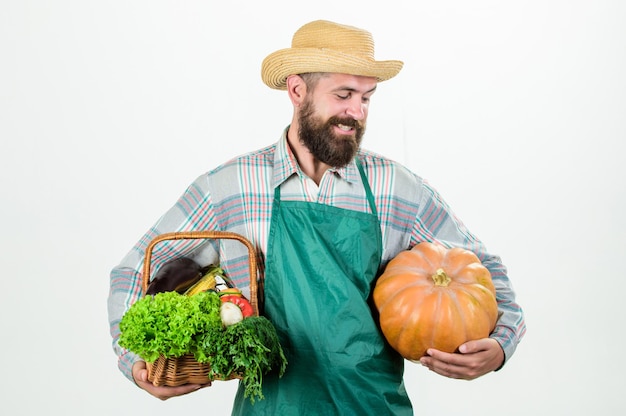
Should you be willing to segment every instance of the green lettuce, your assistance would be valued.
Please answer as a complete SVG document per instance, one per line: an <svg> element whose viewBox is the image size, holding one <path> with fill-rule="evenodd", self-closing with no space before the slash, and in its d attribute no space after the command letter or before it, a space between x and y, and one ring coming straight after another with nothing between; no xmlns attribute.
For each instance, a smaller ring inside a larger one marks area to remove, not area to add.
<svg viewBox="0 0 626 416"><path fill-rule="evenodd" d="M185 296L175 292L162 292L151 296L147 296L134 303L124 315L120 323L120 332L119 345L139 355L147 362L154 362L161 355L168 357L179 357L188 353L197 354L198 337L202 337L205 333L220 330L222 325L219 314L221 302L218 295L214 292L204 292L191 296Z"/></svg>

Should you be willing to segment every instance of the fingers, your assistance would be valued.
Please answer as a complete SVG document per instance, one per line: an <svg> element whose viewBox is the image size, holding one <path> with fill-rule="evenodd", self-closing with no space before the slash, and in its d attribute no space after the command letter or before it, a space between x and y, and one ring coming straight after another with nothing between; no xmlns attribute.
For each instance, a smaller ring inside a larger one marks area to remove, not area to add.
<svg viewBox="0 0 626 416"><path fill-rule="evenodd" d="M188 384L181 386L174 387L162 386L155 386L149 383L150 387L145 389L147 391L152 395L162 400L166 400L170 398L185 395L193 392L203 387L202 385L196 384Z"/></svg>
<svg viewBox="0 0 626 416"><path fill-rule="evenodd" d="M497 369L501 366L504 360L504 354L498 342L492 339L487 338L468 342L460 346L458 353L448 353L434 349L429 349L426 356L420 358L420 363L425 366L430 370L446 377L459 379L472 380Z"/></svg>
<svg viewBox="0 0 626 416"><path fill-rule="evenodd" d="M457 357L461 354L452 354L432 349L427 350L428 355L421 358L420 363L431 371L449 378L462 379L468 379L463 361L459 362Z"/></svg>

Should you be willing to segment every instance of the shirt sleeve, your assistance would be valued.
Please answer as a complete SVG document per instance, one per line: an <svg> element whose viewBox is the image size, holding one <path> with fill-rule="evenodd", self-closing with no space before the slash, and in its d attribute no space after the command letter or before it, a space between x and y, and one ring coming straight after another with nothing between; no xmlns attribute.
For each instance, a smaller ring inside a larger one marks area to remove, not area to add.
<svg viewBox="0 0 626 416"><path fill-rule="evenodd" d="M410 247L422 241L430 241L437 242L447 247L461 247L474 252L491 273L493 282L496 289L496 298L498 305L498 320L495 328L490 337L498 341L505 354L505 362L511 357L526 331L524 316L521 306L516 302L516 296L505 266L498 255L490 253L482 242L468 230L462 222L453 213L449 206L441 197L436 190L425 181L421 181L421 192L418 213L411 237Z"/></svg>
<svg viewBox="0 0 626 416"><path fill-rule="evenodd" d="M195 180L172 207L147 231L122 260L110 273L110 286L107 305L110 330L114 352L118 357L118 366L122 373L130 380L134 382L132 375L132 365L141 358L121 347L118 342L120 335L119 324L124 314L142 295L143 264L146 248L153 238L163 233L199 229L216 229L215 217L212 213L210 195L208 189L208 183L206 175L202 175ZM203 247L209 245L204 241L185 241L179 240L159 243L157 253L156 246L151 261L152 272L169 260L181 256L193 257ZM211 257L210 250L202 250L202 256Z"/></svg>

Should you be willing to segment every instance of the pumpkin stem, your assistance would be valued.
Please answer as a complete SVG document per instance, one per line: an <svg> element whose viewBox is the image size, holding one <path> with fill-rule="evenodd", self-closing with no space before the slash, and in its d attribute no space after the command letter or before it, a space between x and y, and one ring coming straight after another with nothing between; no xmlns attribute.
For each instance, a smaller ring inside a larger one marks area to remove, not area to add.
<svg viewBox="0 0 626 416"><path fill-rule="evenodd" d="M450 283L451 279L445 272L442 268L439 268L433 276L432 274L432 278L436 286L441 286L446 287Z"/></svg>

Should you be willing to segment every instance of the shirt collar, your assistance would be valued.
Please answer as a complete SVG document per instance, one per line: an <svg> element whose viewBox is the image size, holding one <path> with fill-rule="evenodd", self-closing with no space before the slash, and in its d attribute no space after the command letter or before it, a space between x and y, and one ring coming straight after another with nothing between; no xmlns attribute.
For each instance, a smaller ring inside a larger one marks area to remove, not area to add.
<svg viewBox="0 0 626 416"><path fill-rule="evenodd" d="M287 142L287 135L288 127L284 129L280 140L276 146L276 151L274 157L273 187L279 186L290 177L295 174L301 177L305 175L304 174L297 163L296 159ZM338 168L331 168L330 172L349 183L354 183L359 181L359 175L354 158L348 165Z"/></svg>

